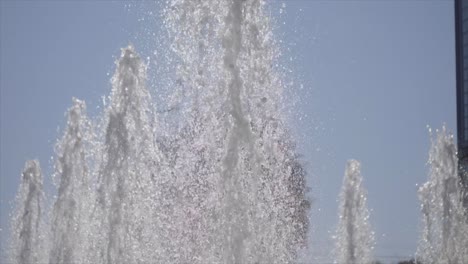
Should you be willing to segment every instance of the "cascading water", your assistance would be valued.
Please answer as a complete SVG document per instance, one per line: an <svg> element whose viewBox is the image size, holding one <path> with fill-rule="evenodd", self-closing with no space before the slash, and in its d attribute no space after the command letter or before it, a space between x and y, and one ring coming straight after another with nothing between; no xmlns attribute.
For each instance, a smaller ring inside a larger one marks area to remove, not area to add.
<svg viewBox="0 0 468 264"><path fill-rule="evenodd" d="M117 63L117 70L112 79L112 92L110 98L111 102L106 114L107 118L106 125L104 146L101 164L99 169L98 204L96 210L101 212L100 218L103 244L102 262L110 263L135 263L145 261L141 257L145 252L145 246L149 229L151 206L150 199L154 194L152 178L159 164L159 157L155 152L154 142L149 118L151 98L145 86L146 68L131 46L122 50L121 58Z"/></svg>
<svg viewBox="0 0 468 264"><path fill-rule="evenodd" d="M340 264L369 264L373 261L372 256L372 252L374 245L374 236L369 223L369 213L367 207L367 197L366 192L362 185L362 179L360 169L360 163L355 160L349 160L347 164L341 192L339 198L339 221L336 236L335 263Z"/></svg>
<svg viewBox="0 0 468 264"><path fill-rule="evenodd" d="M458 173L458 164L456 148L453 140L453 136L447 133L445 126L441 131L436 131L435 139L431 137L431 144L428 163L430 169L427 182L419 188L418 194L421 202L422 222L423 227L422 232L422 236L417 249L417 258L425 264L449 264L468 263L468 223L466 219L466 213L462 203L462 190L460 180Z"/></svg>
<svg viewBox="0 0 468 264"><path fill-rule="evenodd" d="M44 263L45 260L44 249L45 236L43 219L44 205L43 180L39 163L37 160L26 161L25 167L21 176L21 181L16 201L16 207L11 221L12 229L10 247L10 263Z"/></svg>
<svg viewBox="0 0 468 264"><path fill-rule="evenodd" d="M67 128L63 137L58 143L56 147L57 157L56 161L54 178L58 181L58 193L54 205L51 223L52 225L50 241L51 239L50 263L58 263L63 264L80 262L86 249L86 237L89 206L91 205L89 198L90 192L89 171L85 149L90 141L89 137L91 136L90 123L86 117L86 107L85 103L77 99L73 99L73 105L68 112L68 121Z"/></svg>
<svg viewBox="0 0 468 264"><path fill-rule="evenodd" d="M298 251L306 245L309 201L306 196L305 170L301 164L281 110L283 85L273 66L278 56L264 0L210 0L204 1L170 0L164 12L166 26L171 39L177 78L169 104L174 113L167 115L158 115L146 85L146 66L131 46L123 49L112 82L110 101L99 124L87 120L84 103L76 99L68 114L68 121L64 136L58 143L55 172L58 190L49 226L51 233L43 237L47 242L44 249L31 248L26 252L20 245L37 241L39 229L24 235L21 227L13 227L13 255L25 255L35 263L75 263L294 263L297 259ZM35 210L31 219L38 222L43 212ZM31 205L20 199L17 210ZM23 179L22 190L32 182ZM23 258L15 258L14 263L24 263ZM32 257L46 251L42 259ZM41 198L38 191L30 195Z"/></svg>

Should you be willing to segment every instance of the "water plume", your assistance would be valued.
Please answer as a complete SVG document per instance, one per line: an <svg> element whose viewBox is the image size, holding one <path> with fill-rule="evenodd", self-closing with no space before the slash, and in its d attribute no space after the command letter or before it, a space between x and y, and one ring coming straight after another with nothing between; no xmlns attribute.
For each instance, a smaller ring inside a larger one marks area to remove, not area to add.
<svg viewBox="0 0 468 264"><path fill-rule="evenodd" d="M466 213L462 203L462 188L458 171L458 163L456 147L453 141L453 136L447 132L444 126L441 131L437 130L434 138L431 133L431 145L428 162L429 169L428 180L418 189L418 195L421 203L422 223L422 232L417 251L417 257L422 263L435 264L455 264L468 262L468 223L466 220Z"/></svg>
<svg viewBox="0 0 468 264"><path fill-rule="evenodd" d="M285 117L280 110L282 99L283 85L273 67L277 54L269 19L265 14L265 1L171 1L170 8L166 12L166 24L173 41L172 47L180 63L178 74L178 95L192 95L188 97L173 97L182 107L188 130L193 131L190 135L194 142L205 145L201 153L211 158L207 165L211 172L205 179L214 199L220 199L221 203L215 203L211 211L218 220L211 222L214 236L208 240L219 242L208 244L207 251L222 252L221 256L214 255L214 261L227 263L252 262L266 263L277 262L287 263L294 260L298 249L305 245L305 237L308 227L307 210L310 204L306 198L305 173L295 151L295 147L285 124Z"/></svg>
<svg viewBox="0 0 468 264"><path fill-rule="evenodd" d="M367 207L367 193L362 185L361 166L358 160L348 160L339 199L339 221L336 233L335 263L340 264L370 264L372 260L372 252L374 245L374 236L369 223L369 213Z"/></svg>
<svg viewBox="0 0 468 264"><path fill-rule="evenodd" d="M90 124L86 116L86 106L84 102L74 98L73 101L73 106L69 109L67 127L62 139L56 144L56 150L57 156L54 176L58 182L58 191L53 210L51 230L51 246L50 259L49 263L64 264L82 262L86 247L86 237L88 230L88 221L89 217L88 212L91 205L89 197L91 193L89 178L89 170L87 162L87 153L86 148L89 148Z"/></svg>
<svg viewBox="0 0 468 264"><path fill-rule="evenodd" d="M10 238L11 240L10 262L19 264L28 263L45 263L46 259L44 253L45 236L43 218L44 204L43 180L39 163L37 160L30 160L26 162L22 175L18 193L16 199L16 206L11 221L11 225L12 233Z"/></svg>
<svg viewBox="0 0 468 264"><path fill-rule="evenodd" d="M157 165L157 156L153 155L154 143L149 119L151 98L145 85L146 75L146 68L141 59L135 52L133 46L122 49L120 60L116 61L117 68L112 80L112 91L110 97L110 104L106 111L107 124L105 132L105 142L99 175L98 200L101 212L101 230L105 232L101 238L103 242L102 254L103 262L112 263L135 263L143 261L146 236L148 232L150 217L146 212L151 212L151 205L150 201L153 191L152 177L156 177L152 165Z"/></svg>

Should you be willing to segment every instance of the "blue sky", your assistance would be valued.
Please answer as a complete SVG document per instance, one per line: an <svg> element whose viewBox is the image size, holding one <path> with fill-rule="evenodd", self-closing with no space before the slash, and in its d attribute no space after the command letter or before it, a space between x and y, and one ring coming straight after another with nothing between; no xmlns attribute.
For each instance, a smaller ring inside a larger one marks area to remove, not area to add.
<svg viewBox="0 0 468 264"><path fill-rule="evenodd" d="M412 255L415 250L419 232L419 205L416 194L417 186L425 181L427 173L426 161L429 144L427 125L439 129L444 122L450 131L455 131L455 67L453 1L325 1L287 0L273 2L273 12L277 23L276 34L282 40L283 60L292 71L287 78L294 81L293 87L301 99L294 110L297 114L291 123L309 171L309 183L314 201L311 217L312 228L310 253L319 263L328 260L332 243L330 236L337 222L337 199L347 159L354 158L360 160L371 213L371 221L377 237L376 258L387 261ZM5 242L10 204L15 195L21 170L26 159L39 158L50 189L51 158L54 144L65 121L64 114L73 96L86 100L90 115L95 116L101 112L101 97L108 94L110 87L109 80L114 68L114 61L121 48L132 42L144 58L154 56L152 51L158 44L161 24L157 18L150 19L149 12L158 12L155 4L143 3L96 1L0 1L0 229L1 243ZM154 66L149 72L150 78L155 71ZM284 2L284 12L278 12Z"/></svg>

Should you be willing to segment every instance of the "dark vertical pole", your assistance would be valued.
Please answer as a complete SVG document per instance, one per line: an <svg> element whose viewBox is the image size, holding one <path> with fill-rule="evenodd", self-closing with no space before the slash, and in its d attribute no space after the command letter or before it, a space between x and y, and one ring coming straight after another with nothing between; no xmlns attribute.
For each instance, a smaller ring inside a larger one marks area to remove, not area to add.
<svg viewBox="0 0 468 264"><path fill-rule="evenodd" d="M463 150L464 134L464 129L463 96L463 52L462 48L463 44L462 14L461 13L462 9L462 5L461 0L454 0L455 8L454 12L455 20L455 38L456 72L456 89L457 111L457 133L458 135L457 140L458 142L459 158L461 162L464 158L465 154Z"/></svg>
<svg viewBox="0 0 468 264"><path fill-rule="evenodd" d="M456 66L456 90L457 124L457 138L458 148L459 170L461 181L465 191L464 204L468 207L468 195L467 191L468 185L467 175L468 163L468 143L466 131L467 129L466 123L468 119L468 101L468 93L465 93L465 85L468 87L468 80L466 84L464 80L468 78L465 73L465 57L468 57L468 54L464 54L465 52L464 46L468 44L468 33L466 33L467 37L465 41L464 31L468 31L468 23L465 26L463 22L465 19L468 21L468 10L465 15L463 8L464 1L468 3L468 0L458 0L454 0L455 33L455 44Z"/></svg>

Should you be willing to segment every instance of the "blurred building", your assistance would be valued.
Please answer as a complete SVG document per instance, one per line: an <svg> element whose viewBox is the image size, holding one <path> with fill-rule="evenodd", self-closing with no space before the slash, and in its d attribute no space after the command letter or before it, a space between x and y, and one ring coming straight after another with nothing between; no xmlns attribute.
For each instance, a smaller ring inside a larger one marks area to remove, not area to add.
<svg viewBox="0 0 468 264"><path fill-rule="evenodd" d="M455 0L455 32L456 54L456 75L457 109L457 132L458 136L457 140L458 144L458 151L460 174L465 187L465 192L468 194L468 0ZM468 205L468 195L465 195L465 205Z"/></svg>

